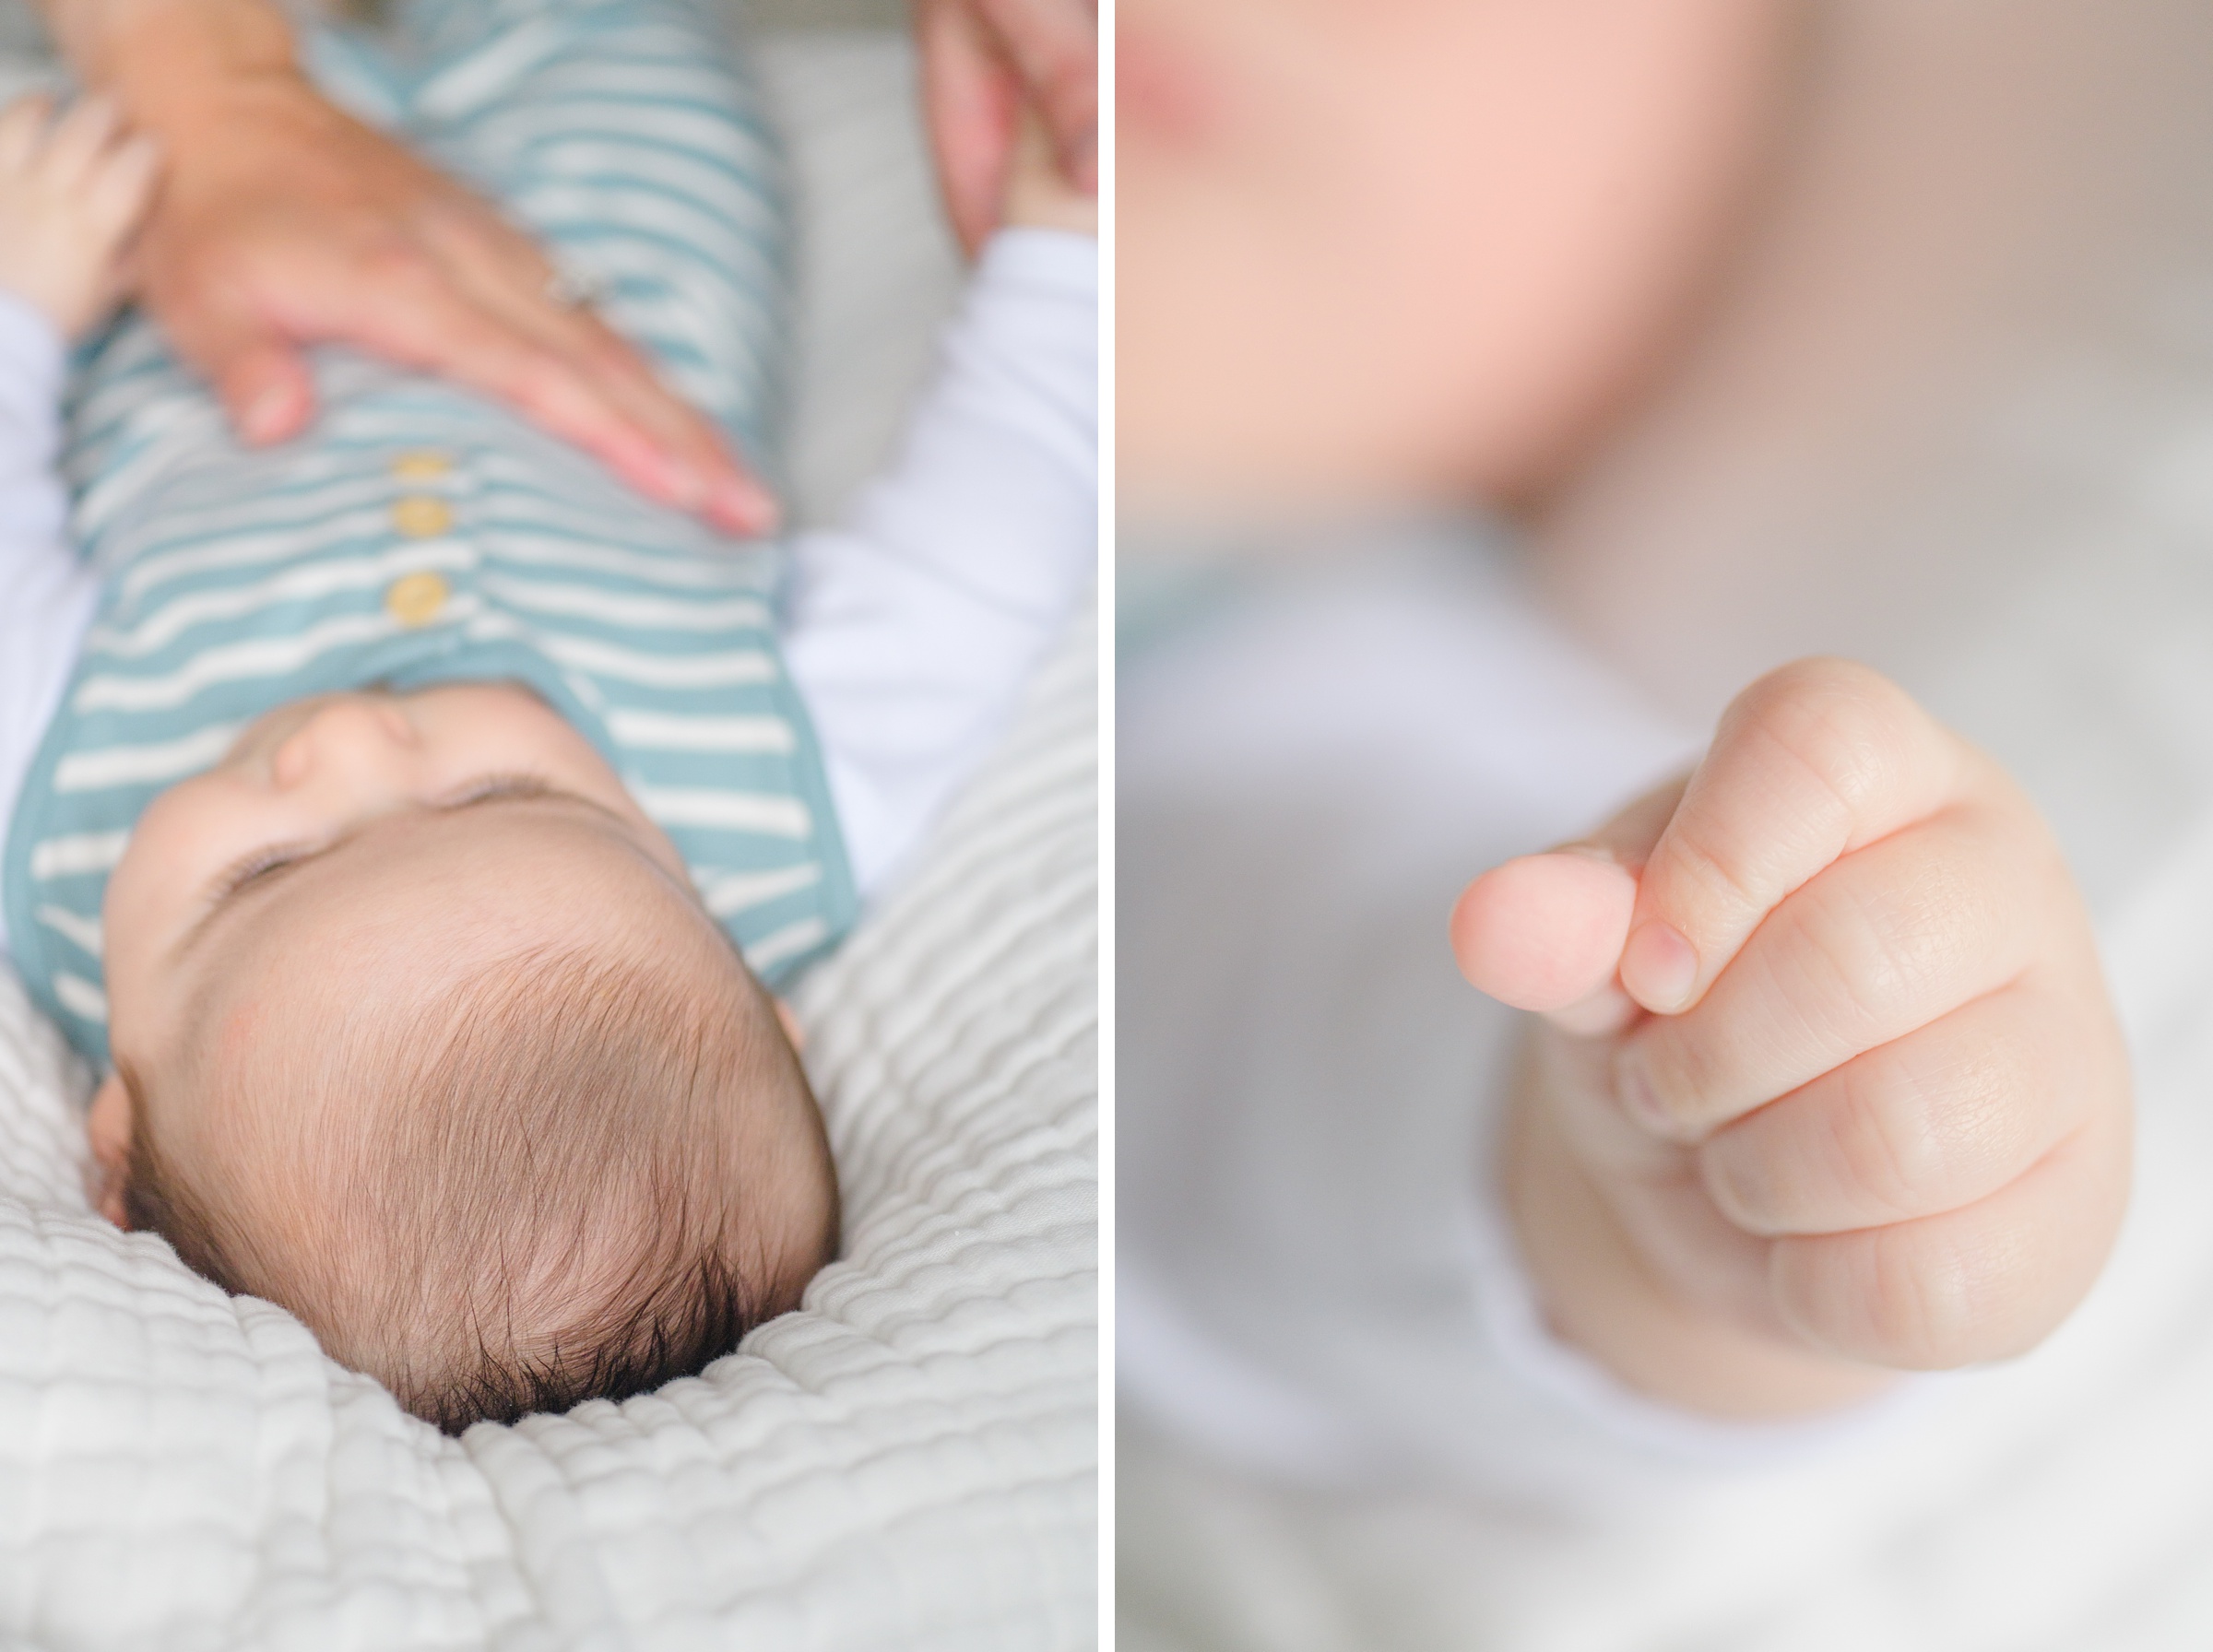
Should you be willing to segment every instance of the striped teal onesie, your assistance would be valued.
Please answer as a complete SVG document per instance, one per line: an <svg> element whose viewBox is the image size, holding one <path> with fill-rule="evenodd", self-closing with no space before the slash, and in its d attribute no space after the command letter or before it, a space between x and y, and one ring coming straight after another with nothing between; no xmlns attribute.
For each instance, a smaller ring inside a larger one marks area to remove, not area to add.
<svg viewBox="0 0 2213 1652"><path fill-rule="evenodd" d="M65 466L77 493L77 536L105 580L96 621L18 800L4 866L7 935L32 995L96 1065L107 1058L99 924L106 881L140 812L164 787L214 763L243 725L277 705L330 690L497 679L525 683L589 737L685 857L703 899L765 981L780 982L832 944L853 921L857 901L813 730L780 659L775 626L779 562L771 547L733 545L685 516L643 501L593 462L470 394L339 350L319 355L320 419L309 436L277 450L247 451L231 441L218 407L142 318L127 318L89 352L70 408ZM671 384L714 416L757 464L770 449L784 322L786 220L775 147L715 25L678 0L420 0L407 9L393 49L329 32L314 38L310 61L330 94L493 198L598 294L607 319L650 352Z"/></svg>

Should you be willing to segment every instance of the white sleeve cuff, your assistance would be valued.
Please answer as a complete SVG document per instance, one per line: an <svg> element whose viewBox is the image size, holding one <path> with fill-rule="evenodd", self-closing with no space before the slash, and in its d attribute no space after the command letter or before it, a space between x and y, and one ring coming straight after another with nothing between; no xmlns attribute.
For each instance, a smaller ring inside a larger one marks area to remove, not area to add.
<svg viewBox="0 0 2213 1652"><path fill-rule="evenodd" d="M1059 638L1096 585L1098 249L1088 236L1018 229L998 234L986 249L961 312L944 336L941 370L913 417L898 460L860 495L846 525L804 534L795 542L786 607L785 659L815 728L856 882L869 894L913 852L948 796L989 751L1033 669Z"/></svg>

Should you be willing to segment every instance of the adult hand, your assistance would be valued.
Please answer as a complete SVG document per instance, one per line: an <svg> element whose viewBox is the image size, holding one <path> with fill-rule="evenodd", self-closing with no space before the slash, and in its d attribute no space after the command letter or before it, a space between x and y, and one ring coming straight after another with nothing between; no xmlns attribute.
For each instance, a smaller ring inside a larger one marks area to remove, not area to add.
<svg viewBox="0 0 2213 1652"><path fill-rule="evenodd" d="M472 193L325 101L293 69L222 76L140 114L165 139L170 175L141 242L141 297L183 358L207 374L244 441L265 444L297 434L314 417L314 391L302 347L338 341L467 385L517 409L548 431L589 451L645 494L692 511L735 533L760 533L775 525L774 499L728 453L707 420L660 384L634 350L586 308L562 302L553 290L553 268L537 247Z"/></svg>
<svg viewBox="0 0 2213 1652"><path fill-rule="evenodd" d="M1095 0L914 0L927 113L941 185L955 235L972 256L998 224L1021 112L1025 106L1040 112L1064 177L1089 195L1096 192L1097 33Z"/></svg>

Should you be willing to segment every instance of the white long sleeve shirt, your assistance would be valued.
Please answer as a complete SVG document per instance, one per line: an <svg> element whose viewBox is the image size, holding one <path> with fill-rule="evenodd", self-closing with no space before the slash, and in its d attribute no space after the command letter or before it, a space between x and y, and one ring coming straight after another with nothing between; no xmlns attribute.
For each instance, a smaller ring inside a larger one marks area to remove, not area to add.
<svg viewBox="0 0 2213 1652"><path fill-rule="evenodd" d="M1095 579L1097 472L1097 244L1091 237L1015 229L997 235L979 262L964 307L946 332L941 372L917 408L901 454L861 495L845 525L800 534L794 539L783 637L787 667L813 720L854 878L863 894L875 891L917 844L946 799L991 747L1032 669L1082 603ZM54 467L64 350L49 322L18 300L0 293L0 833L70 676L99 597L99 579L67 542L67 499Z"/></svg>

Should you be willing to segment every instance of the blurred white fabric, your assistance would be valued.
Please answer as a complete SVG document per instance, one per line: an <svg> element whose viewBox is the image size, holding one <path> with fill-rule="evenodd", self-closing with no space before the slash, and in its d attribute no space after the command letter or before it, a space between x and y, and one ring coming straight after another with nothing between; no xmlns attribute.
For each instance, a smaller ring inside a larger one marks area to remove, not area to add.
<svg viewBox="0 0 2213 1652"><path fill-rule="evenodd" d="M2141 1120L2137 1197L2116 1258L2087 1306L2035 1355L1941 1388L1855 1440L1734 1471L1657 1469L1658 1500L1582 1495L1568 1463L1545 1495L1481 1458L1514 1443L1446 1443L1427 1465L1381 1453L1312 1382L1237 1439L1126 1389L1118 1484L1121 1640L1127 1649L1470 1647L1495 1652L2159 1652L2213 1640L2213 13L2183 0L1831 0L1813 10L1810 100L1769 214L1717 315L1662 393L1539 530L1535 569L1564 620L1679 723L1703 728L1734 690L1781 660L1824 650L1869 659L2014 768L2053 819L2091 898L2136 1061ZM1418 946L1441 949L1444 909L1375 921L1375 950L1343 975L1442 1015L1442 979L1410 992ZM1122 828L1122 1132L1137 1136L1130 910L1143 834ZM1438 1060L1479 1071L1482 1009L1472 1003ZM1249 1078L1253 1029L1238 1029L1208 1078L1228 1086ZM1123 805L1143 799L1124 714ZM1463 877L1501 849L1471 829ZM1210 916L1228 926L1236 893L1218 879ZM1123 1170L1125 1244L1140 1192ZM1175 1192L1181 1211L1203 1196L1193 1172ZM1361 1096L1363 1115L1389 1120L1389 1096ZM1231 1346L1266 1348L1264 1323ZM1348 1369L1338 1354L1291 1370ZM1411 1383L1410 1412L1438 1403ZM1192 1362L1222 1349L1182 1340Z"/></svg>

